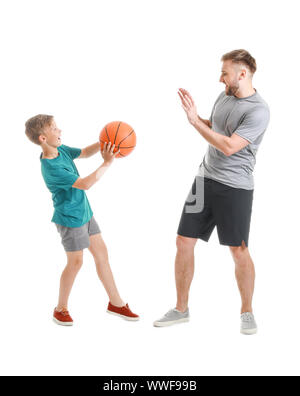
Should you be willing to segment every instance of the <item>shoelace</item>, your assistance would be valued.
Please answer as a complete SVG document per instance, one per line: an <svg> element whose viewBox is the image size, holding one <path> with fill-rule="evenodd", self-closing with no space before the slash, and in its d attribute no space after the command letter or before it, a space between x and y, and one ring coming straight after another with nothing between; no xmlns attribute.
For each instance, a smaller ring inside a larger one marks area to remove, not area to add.
<svg viewBox="0 0 300 396"><path fill-rule="evenodd" d="M165 315L167 317L172 316L173 310L173 309L169 310Z"/></svg>
<svg viewBox="0 0 300 396"><path fill-rule="evenodd" d="M242 316L242 320L244 321L248 321L248 322L253 320L253 315L250 313L243 313Z"/></svg>
<svg viewBox="0 0 300 396"><path fill-rule="evenodd" d="M64 316L68 316L69 315L69 311L65 310L63 310L59 312Z"/></svg>

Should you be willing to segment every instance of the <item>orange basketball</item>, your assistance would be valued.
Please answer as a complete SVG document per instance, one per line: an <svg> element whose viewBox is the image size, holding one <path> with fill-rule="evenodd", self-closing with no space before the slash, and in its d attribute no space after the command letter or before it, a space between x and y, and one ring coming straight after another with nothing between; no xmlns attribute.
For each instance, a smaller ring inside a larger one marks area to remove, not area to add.
<svg viewBox="0 0 300 396"><path fill-rule="evenodd" d="M133 128L129 125L123 122L118 121L114 121L107 124L102 130L99 137L100 141L101 150L103 150L104 144L106 141L107 143L111 142L111 145L115 144L114 153L120 149L120 153L115 157L125 157L130 154L133 150L136 144L136 135Z"/></svg>

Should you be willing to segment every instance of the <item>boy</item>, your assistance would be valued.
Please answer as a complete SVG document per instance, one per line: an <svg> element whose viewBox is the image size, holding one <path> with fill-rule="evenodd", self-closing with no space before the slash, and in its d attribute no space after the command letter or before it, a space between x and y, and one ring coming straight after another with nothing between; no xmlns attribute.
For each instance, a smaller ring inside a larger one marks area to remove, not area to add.
<svg viewBox="0 0 300 396"><path fill-rule="evenodd" d="M105 288L109 298L107 312L121 317L127 320L138 320L139 316L133 313L120 297L110 268L106 246L101 236L99 227L94 217L85 192L97 182L111 165L118 152L113 153L114 145L106 144L101 152L104 162L98 169L85 178L81 178L73 161L77 158L88 158L100 151L100 143L96 143L83 149L73 148L61 144L61 130L57 127L53 116L40 114L29 119L25 124L25 133L32 142L42 147L43 151L40 156L42 174L47 187L52 194L54 213L52 220L55 224L60 235L67 257L67 264L61 276L58 304L54 310L53 319L57 324L68 326L73 325L73 321L68 311L68 300L75 278L83 263L83 249L88 248L93 256L96 265L97 273Z"/></svg>

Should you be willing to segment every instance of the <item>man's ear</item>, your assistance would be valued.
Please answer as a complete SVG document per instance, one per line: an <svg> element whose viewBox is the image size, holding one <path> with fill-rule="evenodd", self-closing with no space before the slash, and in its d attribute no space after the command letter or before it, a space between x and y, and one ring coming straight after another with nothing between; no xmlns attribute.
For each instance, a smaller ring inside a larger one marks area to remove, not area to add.
<svg viewBox="0 0 300 396"><path fill-rule="evenodd" d="M247 75L247 69L243 67L244 68L241 68L239 73L240 75L239 80L245 79Z"/></svg>

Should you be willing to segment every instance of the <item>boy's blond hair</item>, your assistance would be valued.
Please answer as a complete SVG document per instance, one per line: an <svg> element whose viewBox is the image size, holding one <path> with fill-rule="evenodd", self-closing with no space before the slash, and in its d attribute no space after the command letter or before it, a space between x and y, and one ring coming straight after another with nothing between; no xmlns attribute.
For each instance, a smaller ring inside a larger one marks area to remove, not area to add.
<svg viewBox="0 0 300 396"><path fill-rule="evenodd" d="M39 114L27 120L25 124L25 133L29 140L38 145L42 145L41 144L39 140L39 136L43 133L46 126L50 126L54 118L52 115Z"/></svg>

